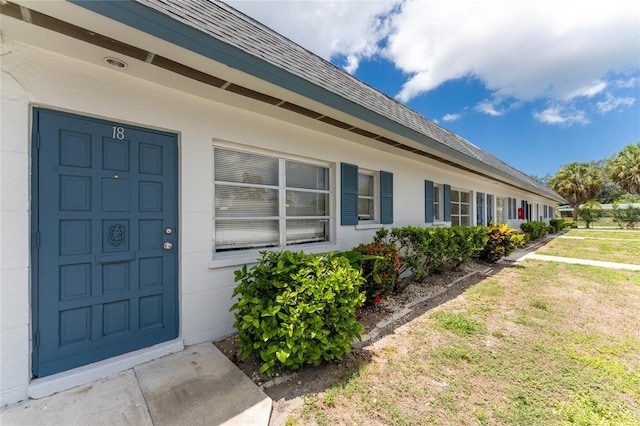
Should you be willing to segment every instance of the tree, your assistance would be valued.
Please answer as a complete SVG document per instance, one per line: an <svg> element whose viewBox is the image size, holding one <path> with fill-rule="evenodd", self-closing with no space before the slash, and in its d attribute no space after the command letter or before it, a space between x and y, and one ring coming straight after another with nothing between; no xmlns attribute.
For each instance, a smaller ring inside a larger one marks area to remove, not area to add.
<svg viewBox="0 0 640 426"><path fill-rule="evenodd" d="M630 195L629 193L616 184L612 182L604 182L602 187L597 197L598 201L603 204L611 204L620 199Z"/></svg>
<svg viewBox="0 0 640 426"><path fill-rule="evenodd" d="M573 220L578 221L578 209L581 204L596 198L602 186L603 181L601 169L595 162L587 163L572 162L561 167L557 174L549 180L550 187L567 200L573 209Z"/></svg>
<svg viewBox="0 0 640 426"><path fill-rule="evenodd" d="M606 166L608 176L612 182L616 183L622 188L632 194L640 194L640 143L628 145L614 156L607 160Z"/></svg>
<svg viewBox="0 0 640 426"><path fill-rule="evenodd" d="M594 222L603 217L605 213L600 203L592 200L587 202L581 207L579 208L578 212L580 216L586 223L586 228L590 228L590 225Z"/></svg>
<svg viewBox="0 0 640 426"><path fill-rule="evenodd" d="M553 176L549 173L548 172L545 176L541 177L533 174L528 176L540 183L548 187L549 181L552 177Z"/></svg>

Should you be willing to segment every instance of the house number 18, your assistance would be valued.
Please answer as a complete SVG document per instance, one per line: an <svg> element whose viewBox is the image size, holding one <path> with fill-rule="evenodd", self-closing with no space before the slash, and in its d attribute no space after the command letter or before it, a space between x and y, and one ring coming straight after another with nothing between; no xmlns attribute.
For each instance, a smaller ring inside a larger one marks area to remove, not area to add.
<svg viewBox="0 0 640 426"><path fill-rule="evenodd" d="M112 129L112 137L113 139L122 140L125 138L125 129L122 127L113 126Z"/></svg>

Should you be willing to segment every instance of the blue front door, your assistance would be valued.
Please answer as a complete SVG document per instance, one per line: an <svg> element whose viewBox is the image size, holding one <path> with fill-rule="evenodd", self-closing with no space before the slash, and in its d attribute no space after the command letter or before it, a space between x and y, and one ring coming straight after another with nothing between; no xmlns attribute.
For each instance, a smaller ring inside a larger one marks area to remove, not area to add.
<svg viewBox="0 0 640 426"><path fill-rule="evenodd" d="M33 376L42 377L172 339L178 335L177 288L178 265L177 250L178 201L177 194L177 135L44 109L34 109L32 203L33 325Z"/></svg>

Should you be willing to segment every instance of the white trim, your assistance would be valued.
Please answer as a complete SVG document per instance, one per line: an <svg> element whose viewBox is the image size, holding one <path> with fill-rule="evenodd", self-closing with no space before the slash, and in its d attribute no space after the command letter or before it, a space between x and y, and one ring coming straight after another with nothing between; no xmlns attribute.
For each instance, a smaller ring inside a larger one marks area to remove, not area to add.
<svg viewBox="0 0 640 426"><path fill-rule="evenodd" d="M356 225L355 224L355 229L358 230L378 229L382 229L385 225L378 223L361 223Z"/></svg>
<svg viewBox="0 0 640 426"><path fill-rule="evenodd" d="M298 251L296 247L300 247L300 251L310 254L319 254L337 250L337 244L326 242L313 245L291 245L283 247L276 247L264 248L259 250L255 249L248 249L241 254L235 253L233 255L229 252L215 253L216 258L209 261L208 266L209 269L215 269L225 267L237 266L247 264L252 264L256 263L261 251L283 251L287 250ZM382 225L378 225L377 226L382 227Z"/></svg>

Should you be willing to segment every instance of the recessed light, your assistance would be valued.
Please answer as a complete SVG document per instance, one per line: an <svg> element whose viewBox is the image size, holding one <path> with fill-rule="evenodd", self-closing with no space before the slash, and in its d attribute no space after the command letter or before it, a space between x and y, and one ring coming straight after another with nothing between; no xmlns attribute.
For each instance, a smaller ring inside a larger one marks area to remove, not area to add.
<svg viewBox="0 0 640 426"><path fill-rule="evenodd" d="M105 57L104 60L107 64L115 68L117 68L122 69L127 67L127 64L123 61L119 59L112 57Z"/></svg>

